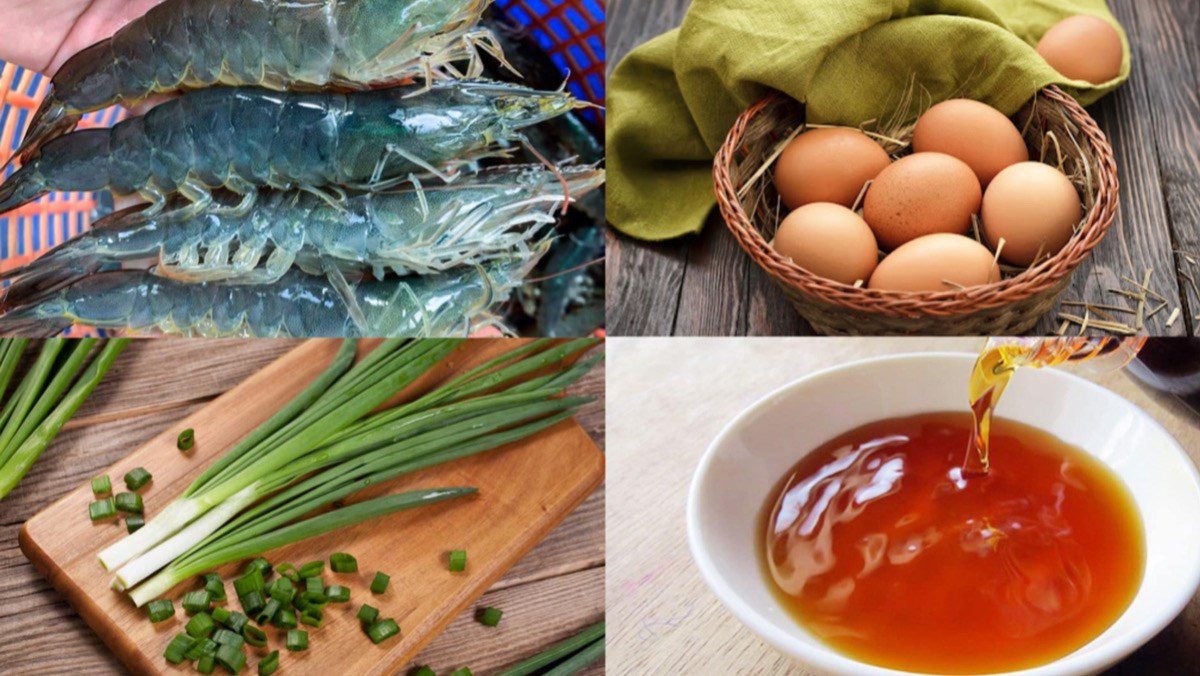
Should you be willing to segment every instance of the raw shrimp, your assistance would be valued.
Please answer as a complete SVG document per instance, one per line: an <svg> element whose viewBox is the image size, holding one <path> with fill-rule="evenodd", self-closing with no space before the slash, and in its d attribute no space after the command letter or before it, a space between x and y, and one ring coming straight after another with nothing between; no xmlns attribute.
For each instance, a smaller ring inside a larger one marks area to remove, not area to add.
<svg viewBox="0 0 1200 676"><path fill-rule="evenodd" d="M224 281L242 283L274 283L294 264L310 274L324 274L330 264L346 275L370 270L380 280L388 274L431 274L459 266L479 264L517 254L526 256L539 245L564 198L556 178L561 175L570 183L572 200L598 187L604 181L604 170L591 167L566 167L554 172L539 166L506 165L467 176L450 185L354 195L335 207L305 192L265 192L255 209L245 216L214 213L219 207L190 218L174 219L169 211L153 217L136 208L113 214L29 264L0 275L0 279L10 279L18 295L54 288L111 264L157 257L156 273L185 281Z"/></svg>
<svg viewBox="0 0 1200 676"><path fill-rule="evenodd" d="M34 117L18 155L27 163L45 142L72 129L82 115L117 103L132 105L156 93L205 88L213 85L256 86L276 90L359 90L421 76L429 80L444 71L459 74L450 62L470 58L466 73L471 78L480 74L479 48L504 60L489 31L476 26L488 0L166 0L107 39L77 53L54 76L51 90Z"/></svg>
<svg viewBox="0 0 1200 676"><path fill-rule="evenodd" d="M364 316L356 322L341 292L325 279L294 270L268 286L212 283L190 284L160 277L146 271L101 272L76 281L59 290L30 298L15 298L11 290L3 304L17 307L0 318L0 335L50 336L76 323L110 329L159 330L167 334L209 337L416 337L464 335L480 321L492 321L489 310L505 300L529 269L529 262L515 258L436 275L363 282L350 289Z"/></svg>
<svg viewBox="0 0 1200 676"><path fill-rule="evenodd" d="M30 201L50 190L87 191L109 188L118 193L140 192L158 211L175 191L194 202L197 213L211 201L211 189L223 186L245 196L236 211L243 214L252 206L258 186L309 190L335 203L341 196L339 186L369 191L387 189L426 171L449 181L446 171L497 152L497 142L523 140L520 130L583 105L565 92L534 90L512 84L480 80L438 82L422 94L411 98L413 87L344 94L283 93L253 88L217 88L194 91L156 107L143 116L124 121L112 128L76 131L48 142L38 158L23 166L0 186L0 214Z"/></svg>

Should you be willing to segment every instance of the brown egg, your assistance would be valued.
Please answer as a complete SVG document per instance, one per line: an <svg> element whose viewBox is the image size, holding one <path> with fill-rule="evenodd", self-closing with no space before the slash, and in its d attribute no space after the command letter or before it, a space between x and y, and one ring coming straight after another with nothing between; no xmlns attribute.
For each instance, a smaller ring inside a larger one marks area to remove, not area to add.
<svg viewBox="0 0 1200 676"><path fill-rule="evenodd" d="M879 263L869 282L869 288L902 291L953 291L957 286L968 287L999 281L1000 274L992 253L975 240L962 235L937 233L915 239L896 249Z"/></svg>
<svg viewBox="0 0 1200 676"><path fill-rule="evenodd" d="M1036 49L1049 65L1067 78L1101 84L1116 78L1120 73L1124 52L1119 33L1111 24L1097 17L1088 15L1075 15L1058 22L1045 33L1038 43Z"/></svg>
<svg viewBox="0 0 1200 676"><path fill-rule="evenodd" d="M942 152L963 161L974 171L981 185L985 188L995 175L1007 166L1028 160L1028 152L1024 141L1017 127L999 111L986 104L968 99L951 99L934 105L919 118L913 133L912 145L915 152Z"/></svg>
<svg viewBox="0 0 1200 676"><path fill-rule="evenodd" d="M848 284L869 280L879 258L875 237L864 220L848 208L837 204L819 202L805 205L789 214L780 224L772 245L780 254L791 259L799 266L819 276Z"/></svg>
<svg viewBox="0 0 1200 676"><path fill-rule="evenodd" d="M1069 240L1082 216L1082 206L1077 190L1065 175L1056 168L1037 162L1024 162L1009 167L996 176L988 188L983 200L981 218L985 238L993 248L997 248L1002 237L1005 242L999 256L1005 261L1020 266L1031 266L1036 259L1043 259L1059 251Z"/></svg>
<svg viewBox="0 0 1200 676"><path fill-rule="evenodd" d="M811 129L799 135L787 145L775 164L774 179L777 190L786 206L791 209L815 202L829 202L851 207L865 184L891 163L891 159L880 146L859 130L839 127Z"/></svg>
<svg viewBox="0 0 1200 676"><path fill-rule="evenodd" d="M942 153L924 152L910 155L898 160L879 173L868 192L864 202L864 217L884 249L891 250L918 237L933 233L965 233L970 225L971 216L979 209L981 190L979 180L969 166L960 160Z"/></svg>

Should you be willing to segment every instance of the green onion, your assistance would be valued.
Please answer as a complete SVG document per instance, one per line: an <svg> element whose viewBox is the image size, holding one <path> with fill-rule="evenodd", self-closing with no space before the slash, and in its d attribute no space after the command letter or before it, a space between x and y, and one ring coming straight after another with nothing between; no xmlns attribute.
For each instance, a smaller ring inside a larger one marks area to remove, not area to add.
<svg viewBox="0 0 1200 676"><path fill-rule="evenodd" d="M217 630L212 638L216 643L223 644L230 644L240 648L245 642L244 637L239 633L234 632L228 629L223 628Z"/></svg>
<svg viewBox="0 0 1200 676"><path fill-rule="evenodd" d="M196 668L199 673L206 674L212 674L215 670L215 654L213 655L206 655L201 657L198 662Z"/></svg>
<svg viewBox="0 0 1200 676"><path fill-rule="evenodd" d="M220 607L215 607L209 612L217 623L228 627L232 612L226 608ZM235 630L240 632L240 628Z"/></svg>
<svg viewBox="0 0 1200 676"><path fill-rule="evenodd" d="M323 613L320 608L312 607L302 611L299 616L299 623L305 625L320 628L323 623Z"/></svg>
<svg viewBox="0 0 1200 676"><path fill-rule="evenodd" d="M311 577L305 579L305 592L309 594L319 595L323 595L325 587L321 578L317 577Z"/></svg>
<svg viewBox="0 0 1200 676"><path fill-rule="evenodd" d="M379 620L372 624L368 630L368 634L373 643L378 644L389 638L397 635L401 632L398 625L394 620L390 619Z"/></svg>
<svg viewBox="0 0 1200 676"><path fill-rule="evenodd" d="M196 642L194 638L185 634L180 634L175 636L167 646L164 652L164 656L169 663L176 664L181 664L185 659L185 653Z"/></svg>
<svg viewBox="0 0 1200 676"><path fill-rule="evenodd" d="M205 573L202 577L204 588L209 594L212 602L220 602L228 600L224 584L220 576L215 573Z"/></svg>
<svg viewBox="0 0 1200 676"><path fill-rule="evenodd" d="M461 572L465 570L467 559L467 553L463 550L454 550L449 553L449 560L448 569L453 572Z"/></svg>
<svg viewBox="0 0 1200 676"><path fill-rule="evenodd" d="M279 667L280 655L278 649L270 653L262 660L258 663L258 672L259 676L269 676L275 672Z"/></svg>
<svg viewBox="0 0 1200 676"><path fill-rule="evenodd" d="M91 486L93 493L96 497L102 497L111 493L111 481L107 475L103 475L92 479Z"/></svg>
<svg viewBox="0 0 1200 676"><path fill-rule="evenodd" d="M64 344L63 339L42 340L39 356L0 413L0 501L11 492L53 441L65 423L70 419L99 383L128 343L129 339L109 340L79 377L75 379L98 339L75 340L73 349L51 378L50 373ZM0 360L0 380L6 380L12 350L18 345L22 351L25 343L4 342L5 351Z"/></svg>
<svg viewBox="0 0 1200 676"><path fill-rule="evenodd" d="M303 630L290 630L287 632L285 644L287 650L292 651L298 651L307 650L308 646L308 632Z"/></svg>
<svg viewBox="0 0 1200 676"><path fill-rule="evenodd" d="M158 623L174 616L175 610L172 601L164 599L160 599L150 602L146 607L149 618L152 623Z"/></svg>
<svg viewBox="0 0 1200 676"><path fill-rule="evenodd" d="M288 608L282 608L271 623L275 626L284 629L295 629L298 625L298 619L295 611Z"/></svg>
<svg viewBox="0 0 1200 676"><path fill-rule="evenodd" d="M145 525L144 517L139 514L130 514L125 519L126 528L128 533L133 533Z"/></svg>
<svg viewBox="0 0 1200 676"><path fill-rule="evenodd" d="M90 503L88 507L89 517L92 521L98 521L112 518L116 516L117 512L117 508L114 499L110 497Z"/></svg>
<svg viewBox="0 0 1200 676"><path fill-rule="evenodd" d="M122 492L115 495L115 504L118 510L128 513L135 514L143 514L144 510L142 497L136 493Z"/></svg>
<svg viewBox="0 0 1200 676"><path fill-rule="evenodd" d="M211 605L211 595L205 590L197 590L184 595L182 603L186 613L189 615L194 615L201 612L205 612L209 610Z"/></svg>
<svg viewBox="0 0 1200 676"><path fill-rule="evenodd" d="M279 577L269 586L268 593L270 597L279 601L283 604L290 604L294 599L296 594L296 590L291 580L286 577Z"/></svg>
<svg viewBox="0 0 1200 676"><path fill-rule="evenodd" d="M235 593L240 597L254 591L264 591L266 587L263 575L261 569L254 567L246 572L234 581Z"/></svg>
<svg viewBox="0 0 1200 676"><path fill-rule="evenodd" d="M286 579L295 584L299 582L300 576L298 571L294 565L290 563L284 563L276 567L276 572Z"/></svg>
<svg viewBox="0 0 1200 676"><path fill-rule="evenodd" d="M195 637L206 637L212 634L216 627L215 622L211 616L205 612L201 612L192 617L185 626L185 630L188 635Z"/></svg>
<svg viewBox="0 0 1200 676"><path fill-rule="evenodd" d="M210 638L202 638L195 641L191 647L185 653L185 658L192 661L196 660L205 655L215 655L219 643Z"/></svg>
<svg viewBox="0 0 1200 676"><path fill-rule="evenodd" d="M473 676L472 672L468 667L463 667L451 673L450 676Z"/></svg>
<svg viewBox="0 0 1200 676"><path fill-rule="evenodd" d="M350 599L350 590L346 587L338 585L332 585L325 589L325 594L330 602L341 603L348 602Z"/></svg>
<svg viewBox="0 0 1200 676"><path fill-rule="evenodd" d="M374 577L370 586L370 589L373 594L379 595L385 593L388 587L391 577L381 572L377 572Z"/></svg>
<svg viewBox="0 0 1200 676"><path fill-rule="evenodd" d="M245 665L247 658L241 647L226 644L219 647L216 654L216 661L226 669L232 673L237 674Z"/></svg>
<svg viewBox="0 0 1200 676"><path fill-rule="evenodd" d="M128 472L124 477L124 482L129 491L136 491L144 486L152 480L152 476L147 470L142 467L138 467Z"/></svg>
<svg viewBox="0 0 1200 676"><path fill-rule="evenodd" d="M298 573L300 578L308 578L320 576L324 572L325 560L319 560L303 564L299 569Z"/></svg>
<svg viewBox="0 0 1200 676"><path fill-rule="evenodd" d="M277 600L273 598L268 600L262 610L257 614L256 619L257 623L261 626L270 622L282 608L282 604Z"/></svg>
<svg viewBox="0 0 1200 676"><path fill-rule="evenodd" d="M330 558L330 562L331 570L336 573L350 573L357 572L358 568L357 560L352 555L345 553L333 553Z"/></svg>
<svg viewBox="0 0 1200 676"><path fill-rule="evenodd" d="M244 569L248 572L254 570L258 570L264 580L271 575L273 569L268 560L262 557L254 558Z"/></svg>
<svg viewBox="0 0 1200 676"><path fill-rule="evenodd" d="M370 625L374 624L377 619L380 611L376 608L365 603L358 611L357 616L360 622L369 627Z"/></svg>
<svg viewBox="0 0 1200 676"><path fill-rule="evenodd" d="M247 644L256 647L261 647L266 645L267 641L267 636L263 631L247 623L242 629L242 634Z"/></svg>
<svg viewBox="0 0 1200 676"><path fill-rule="evenodd" d="M479 623L490 627L496 627L499 623L503 614L502 610L492 607L486 607L479 610L476 615L476 618Z"/></svg>
<svg viewBox="0 0 1200 676"><path fill-rule="evenodd" d="M413 672L411 676L437 676L433 669L428 666L422 665L417 669Z"/></svg>
<svg viewBox="0 0 1200 676"><path fill-rule="evenodd" d="M498 676L529 676L578 652L588 646L598 641L603 644L605 633L605 624L603 620L586 628L574 636L553 645L544 651L501 672Z"/></svg>
<svg viewBox="0 0 1200 676"><path fill-rule="evenodd" d="M249 621L249 617L240 612L234 611L229 614L229 620L223 624L232 631L241 633Z"/></svg>
<svg viewBox="0 0 1200 676"><path fill-rule="evenodd" d="M194 429L189 428L184 430L178 435L177 442L177 449L184 452L191 450L194 446L195 442L195 436Z"/></svg>
<svg viewBox="0 0 1200 676"><path fill-rule="evenodd" d="M603 656L605 649L605 640L600 638L543 674L547 676L569 676L578 673Z"/></svg>
<svg viewBox="0 0 1200 676"><path fill-rule="evenodd" d="M252 591L239 598L245 613L252 616L256 614L266 606L266 602L261 592L257 591Z"/></svg>

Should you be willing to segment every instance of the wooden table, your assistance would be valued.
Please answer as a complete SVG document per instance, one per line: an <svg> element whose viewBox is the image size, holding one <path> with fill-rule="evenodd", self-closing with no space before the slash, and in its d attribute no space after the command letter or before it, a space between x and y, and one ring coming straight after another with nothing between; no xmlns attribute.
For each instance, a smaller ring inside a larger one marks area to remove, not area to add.
<svg viewBox="0 0 1200 676"><path fill-rule="evenodd" d="M743 627L718 601L701 579L691 559L685 535L685 502L692 475L703 451L719 431L736 414L774 389L816 370L866 357L902 352L948 350L977 352L983 339L861 338L799 338L766 340L613 338L608 341L609 382L608 523L608 658L624 674L806 674ZM1200 594L1169 627L1113 670L1112 674L1200 674ZM1200 462L1200 418L1173 400L1152 396L1119 371L1096 380L1150 413Z"/></svg>
<svg viewBox="0 0 1200 676"><path fill-rule="evenodd" d="M0 506L0 674L98 674L123 672L121 665L43 577L36 572L18 549L16 533L26 519L177 421L298 344L288 340L140 340L128 348L93 395L15 491ZM442 674L467 665L477 674L486 674L517 661L603 617L605 567L604 488L600 488L487 592L480 602L505 610L504 622L497 630L481 626L467 610L421 654L416 663L429 664ZM602 447L604 442L603 368L596 368L572 389L577 394L597 397L597 401L583 408L577 419ZM602 663L587 673L603 674Z"/></svg>
<svg viewBox="0 0 1200 676"><path fill-rule="evenodd" d="M1141 278L1147 268L1154 270L1150 286L1172 304L1146 323L1150 335L1194 335L1200 310L1200 291L1182 274L1187 273L1200 284L1200 268L1184 260L1177 250L1200 255L1200 54L1200 5L1194 0L1110 0L1109 4L1127 32L1134 53L1131 77L1121 88L1088 109L1114 146L1121 188L1121 209L1111 231L1074 275L1062 299L1125 306L1119 297L1104 290L1121 287L1120 274ZM737 244L714 209L702 234L655 244L640 242L610 230L608 237L608 326L611 335L804 335L812 333L776 287ZM681 22L690 0L610 0L608 15L609 71L634 47ZM1034 331L1042 335L1058 329L1057 310L1044 318ZM1170 308L1179 306L1180 318L1166 327Z"/></svg>

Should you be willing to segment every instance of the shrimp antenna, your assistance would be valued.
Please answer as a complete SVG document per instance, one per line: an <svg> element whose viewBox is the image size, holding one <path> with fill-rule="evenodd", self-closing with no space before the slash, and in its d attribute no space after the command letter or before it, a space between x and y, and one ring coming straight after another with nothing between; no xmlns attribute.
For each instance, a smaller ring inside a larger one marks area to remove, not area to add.
<svg viewBox="0 0 1200 676"><path fill-rule="evenodd" d="M564 194L564 198L561 215L567 215L571 201L570 189L569 184L559 167L550 161L537 150L525 135L517 133L516 137L524 148L528 151L550 170L556 177L562 186Z"/></svg>

